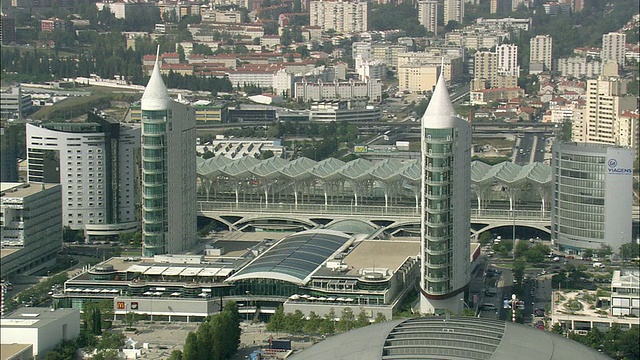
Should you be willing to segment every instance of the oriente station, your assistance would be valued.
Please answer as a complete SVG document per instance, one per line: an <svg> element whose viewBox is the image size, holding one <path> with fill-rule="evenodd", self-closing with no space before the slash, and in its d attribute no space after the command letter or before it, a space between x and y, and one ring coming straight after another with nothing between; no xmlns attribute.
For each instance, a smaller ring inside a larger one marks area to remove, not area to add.
<svg viewBox="0 0 640 360"><path fill-rule="evenodd" d="M361 159L345 162L332 158L317 162L303 157L294 160L216 157L197 161L197 211L200 218L215 219L224 230L211 234L192 251L179 255L158 255L146 258L112 258L67 281L62 292L53 296L58 306L81 308L84 301L113 300L115 318L124 319L129 312L157 320L198 321L218 311L220 304L230 300L238 301L245 318L265 319L282 303L287 312L299 310L308 315L312 311L321 316L334 312L338 318L345 307L357 313L364 311L373 320L379 313L389 317L420 278L420 164L418 160L372 162ZM511 230L514 215L520 230L524 224L543 236L548 233L549 217L548 207L551 171L547 165L536 163L524 166L507 163L491 166L474 160L471 165L472 193L470 242L480 232L500 228ZM472 244L468 259L473 270L480 249ZM465 298L473 298L467 289Z"/></svg>

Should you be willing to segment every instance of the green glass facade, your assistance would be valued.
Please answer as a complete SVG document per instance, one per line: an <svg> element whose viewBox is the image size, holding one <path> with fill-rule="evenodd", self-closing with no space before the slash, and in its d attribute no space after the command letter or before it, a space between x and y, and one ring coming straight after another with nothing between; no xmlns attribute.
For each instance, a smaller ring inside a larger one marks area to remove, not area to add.
<svg viewBox="0 0 640 360"><path fill-rule="evenodd" d="M432 294L446 294L453 290L452 279L453 267L453 216L451 212L451 198L453 187L452 165L453 159L453 147L454 129L427 129L426 135L425 154L426 177L425 196L426 207L425 216L426 236L425 251L423 255L426 260L425 288Z"/></svg>
<svg viewBox="0 0 640 360"><path fill-rule="evenodd" d="M142 112L142 208L143 220L142 231L144 244L143 255L150 256L166 253L167 230L168 226L167 219L168 215L167 186L167 151L166 147L167 135L166 127L167 123L168 111L164 110L156 111L146 111Z"/></svg>

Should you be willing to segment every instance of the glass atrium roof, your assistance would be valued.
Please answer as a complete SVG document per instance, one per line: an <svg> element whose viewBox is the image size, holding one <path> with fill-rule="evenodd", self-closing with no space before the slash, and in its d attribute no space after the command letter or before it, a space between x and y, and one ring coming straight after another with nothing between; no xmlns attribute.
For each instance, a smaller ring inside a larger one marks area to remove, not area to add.
<svg viewBox="0 0 640 360"><path fill-rule="evenodd" d="M248 279L263 278L286 281L299 285L303 285L307 283L314 272L327 260L347 244L352 237L340 232L329 230L311 230L294 234L283 239L228 279L227 281L232 282Z"/></svg>

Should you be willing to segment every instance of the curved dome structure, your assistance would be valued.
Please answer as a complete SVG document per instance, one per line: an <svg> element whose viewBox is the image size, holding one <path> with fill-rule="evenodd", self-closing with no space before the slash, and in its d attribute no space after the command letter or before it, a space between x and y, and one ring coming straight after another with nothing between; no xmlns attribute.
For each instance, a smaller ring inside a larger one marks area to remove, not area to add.
<svg viewBox="0 0 640 360"><path fill-rule="evenodd" d="M473 317L422 317L387 322L368 326L331 337L291 357L292 360L342 360L432 359L463 360L473 359L502 360L583 360L610 359L606 356L585 346L556 334L513 323Z"/></svg>

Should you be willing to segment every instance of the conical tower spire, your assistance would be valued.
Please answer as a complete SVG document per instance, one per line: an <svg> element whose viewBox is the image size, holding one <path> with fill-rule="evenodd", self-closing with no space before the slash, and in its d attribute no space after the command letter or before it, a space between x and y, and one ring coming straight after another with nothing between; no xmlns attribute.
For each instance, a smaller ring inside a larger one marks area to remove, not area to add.
<svg viewBox="0 0 640 360"><path fill-rule="evenodd" d="M422 126L429 128L450 128L455 127L455 113L446 85L446 81L444 77L444 58L443 58L439 77L428 106L422 118Z"/></svg>
<svg viewBox="0 0 640 360"><path fill-rule="evenodd" d="M149 81L141 98L141 110L164 110L168 109L170 101L171 101L166 87L163 80L160 72L159 55L159 45L157 51L155 64Z"/></svg>

